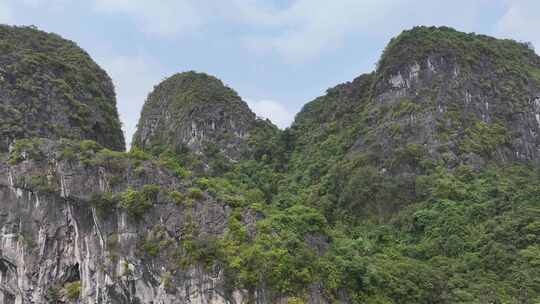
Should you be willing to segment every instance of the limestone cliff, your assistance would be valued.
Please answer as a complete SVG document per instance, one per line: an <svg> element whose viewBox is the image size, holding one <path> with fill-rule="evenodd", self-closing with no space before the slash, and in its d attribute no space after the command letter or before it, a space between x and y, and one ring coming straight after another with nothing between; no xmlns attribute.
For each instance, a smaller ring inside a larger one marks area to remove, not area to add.
<svg viewBox="0 0 540 304"><path fill-rule="evenodd" d="M114 89L111 79L88 55L73 42L66 40L55 34L46 33L31 27L13 27L0 25L0 151L6 152L14 139L34 137L53 138L90 139L114 150L125 150L125 145L120 122L118 118Z"/></svg>
<svg viewBox="0 0 540 304"><path fill-rule="evenodd" d="M242 297L241 293L232 293L226 290L220 269L194 261L183 266L179 263L184 255L182 244L188 240L200 242L220 236L224 232L230 208L202 194L195 199L188 198L180 203L178 196L187 193L188 181L182 181L151 161L121 153L105 156L106 151L96 146L84 147L66 142L61 144L41 139L31 152L25 149L20 151L24 156L10 166L4 161L0 167L0 198L2 206L0 213L0 303L218 303L233 302ZM77 153L68 157L62 152L73 148ZM74 296L70 289L78 288ZM118 206L118 199L125 202Z"/></svg>
<svg viewBox="0 0 540 304"><path fill-rule="evenodd" d="M501 40L481 35L461 33L450 28L417 27L394 38L386 48L374 72L360 77L354 81L330 89L327 95L307 104L299 114L292 128L300 142L316 134L327 136L347 129L345 149L349 156L360 155L381 169L403 171L419 169L414 159L430 159L434 162L444 162L446 166L454 168L461 164L470 164L478 168L492 161L503 163L536 161L540 160L540 58L528 45L509 40ZM330 129L329 125L337 125L341 128Z"/></svg>
<svg viewBox="0 0 540 304"><path fill-rule="evenodd" d="M464 163L479 168L491 161L502 163L536 161L540 161L540 58L528 45L508 40L502 40L480 35L461 33L449 28L427 28L419 27L401 34L389 43L379 63L372 89L372 97L365 128L352 148L353 151L377 154L389 167L393 166L390 162L398 162L399 154L408 155L407 147L432 159L445 162L447 166L454 167Z"/></svg>
<svg viewBox="0 0 540 304"><path fill-rule="evenodd" d="M436 167L443 167L453 170L462 166L470 166L477 170L493 164L508 165L515 163L538 163L540 159L540 58L528 45L509 40L501 40L481 35L463 33L447 27L416 27L401 34L392 40L386 48L374 72L360 76L353 81L328 90L327 94L307 104L298 115L291 129L294 140L291 165L296 175L308 185L315 185L322 179L332 180L332 191L326 194L338 205L349 208L354 204L355 213L391 214L416 198L416 177ZM324 156L331 161L321 168L315 168L315 178L307 165ZM360 188L371 189L372 194L364 196Z"/></svg>
<svg viewBox="0 0 540 304"><path fill-rule="evenodd" d="M161 147L168 147L178 149L185 147L198 154L204 154L205 150L217 149L223 152L225 156L232 160L239 160L248 150L247 142L250 135L258 126L271 127L271 124L259 120L235 91L227 87L219 80L203 73L185 72L170 77L155 87L154 91L150 93L142 111L137 130L133 140L133 145L144 150L149 150Z"/></svg>

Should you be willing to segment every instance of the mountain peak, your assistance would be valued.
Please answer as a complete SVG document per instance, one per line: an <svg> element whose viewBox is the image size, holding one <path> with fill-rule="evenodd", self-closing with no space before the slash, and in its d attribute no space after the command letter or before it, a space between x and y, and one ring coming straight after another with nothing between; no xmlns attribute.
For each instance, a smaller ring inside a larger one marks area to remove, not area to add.
<svg viewBox="0 0 540 304"><path fill-rule="evenodd" d="M125 150L124 139L117 111L114 87L110 78L90 57L87 53L71 41L66 40L55 34L50 34L31 27L16 27L0 25L0 151L5 150L17 138L40 137L55 139L62 138L94 140L105 146L115 150Z"/></svg>
<svg viewBox="0 0 540 304"><path fill-rule="evenodd" d="M498 61L502 64L525 65L531 65L540 66L540 59L530 44L508 39L501 39L479 34L461 32L449 27L417 26L409 30L406 30L391 40L385 49L378 65L378 71L392 70L401 65L425 60L429 57L441 57L452 58L462 64L469 65L481 64L483 59L488 59L493 62Z"/></svg>
<svg viewBox="0 0 540 304"><path fill-rule="evenodd" d="M144 150L187 147L197 154L202 154L210 146L214 146L230 159L235 160L239 159L246 148L247 140L251 130L255 128L257 117L235 91L224 85L222 81L215 77L204 73L190 71L173 75L157 85L149 95L143 108L137 130L134 136L133 145Z"/></svg>

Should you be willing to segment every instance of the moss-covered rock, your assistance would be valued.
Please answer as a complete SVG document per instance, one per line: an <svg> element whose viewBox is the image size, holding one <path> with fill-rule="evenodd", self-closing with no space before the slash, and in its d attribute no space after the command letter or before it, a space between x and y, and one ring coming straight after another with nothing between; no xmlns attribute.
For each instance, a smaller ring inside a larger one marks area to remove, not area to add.
<svg viewBox="0 0 540 304"><path fill-rule="evenodd" d="M114 88L111 80L103 70L92 60L88 54L73 42L66 40L55 34L47 33L32 27L15 27L0 25L0 150L6 151L11 143L18 138L40 137L55 139L62 138L94 140L107 147L116 150L125 150L124 139L116 107Z"/></svg>
<svg viewBox="0 0 540 304"><path fill-rule="evenodd" d="M540 82L535 75L540 69L540 57L526 44L506 39L500 39L472 33L463 33L447 27L415 27L394 38L385 49L378 66L372 92L370 111L373 119L366 127L366 132L375 138L375 143L367 143L362 137L358 138L353 150L362 152L371 151L380 156L381 163L386 166L395 158L395 152L408 143L424 145L428 152L425 156L437 161L444 161L443 154L452 155L453 161L445 165L452 168L463 162L478 168L489 162L539 161L540 141L537 135L540 131ZM486 130L498 130L493 132L483 132L481 136L473 136L480 125ZM407 106L403 112L404 100Z"/></svg>
<svg viewBox="0 0 540 304"><path fill-rule="evenodd" d="M239 160L248 150L248 139L253 131L257 128L273 128L269 122L261 122L235 91L226 86L218 79L203 73L199 73L191 71L173 75L162 82L150 93L143 108L136 133L133 139L133 145L147 151L166 149L179 150L185 147L198 154L210 154L215 155L217 151L222 153L231 160Z"/></svg>

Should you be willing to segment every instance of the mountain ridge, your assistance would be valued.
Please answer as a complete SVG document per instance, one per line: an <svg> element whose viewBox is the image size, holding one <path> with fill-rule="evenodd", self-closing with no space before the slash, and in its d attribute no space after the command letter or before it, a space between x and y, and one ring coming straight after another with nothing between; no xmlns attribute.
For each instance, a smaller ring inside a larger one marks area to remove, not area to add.
<svg viewBox="0 0 540 304"><path fill-rule="evenodd" d="M540 205L539 130L540 80L536 75L540 58L523 44L460 32L446 27L416 27L391 40L376 70L327 90L326 94L305 105L290 128L281 131L269 122L257 118L237 93L212 76L194 71L175 74L156 86L146 99L132 149L127 153L96 135L44 133L17 137L0 156L0 303L28 303L298 303L534 303L540 299ZM0 115L0 123L10 122L10 115ZM22 104L35 102L22 98Z"/></svg>

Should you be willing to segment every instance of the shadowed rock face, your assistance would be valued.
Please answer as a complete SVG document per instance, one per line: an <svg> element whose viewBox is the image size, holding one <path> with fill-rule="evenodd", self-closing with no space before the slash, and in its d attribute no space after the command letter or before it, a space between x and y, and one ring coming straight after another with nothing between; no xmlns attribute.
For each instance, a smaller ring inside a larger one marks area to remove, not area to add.
<svg viewBox="0 0 540 304"><path fill-rule="evenodd" d="M118 118L114 88L111 80L107 75L88 55L73 42L66 40L55 34L46 33L31 27L13 27L0 25L0 151L6 151L14 139L33 137L52 138L91 139L113 150L125 150L125 145L121 125Z"/></svg>
<svg viewBox="0 0 540 304"><path fill-rule="evenodd" d="M231 160L239 160L247 149L247 140L256 123L257 119L255 115L235 91L227 87L219 80L206 74L193 72L187 72L172 76L155 87L154 91L150 93L144 106L133 141L133 145L147 151L158 147L170 147L176 149L187 147L197 154L203 154L206 148L216 147Z"/></svg>

